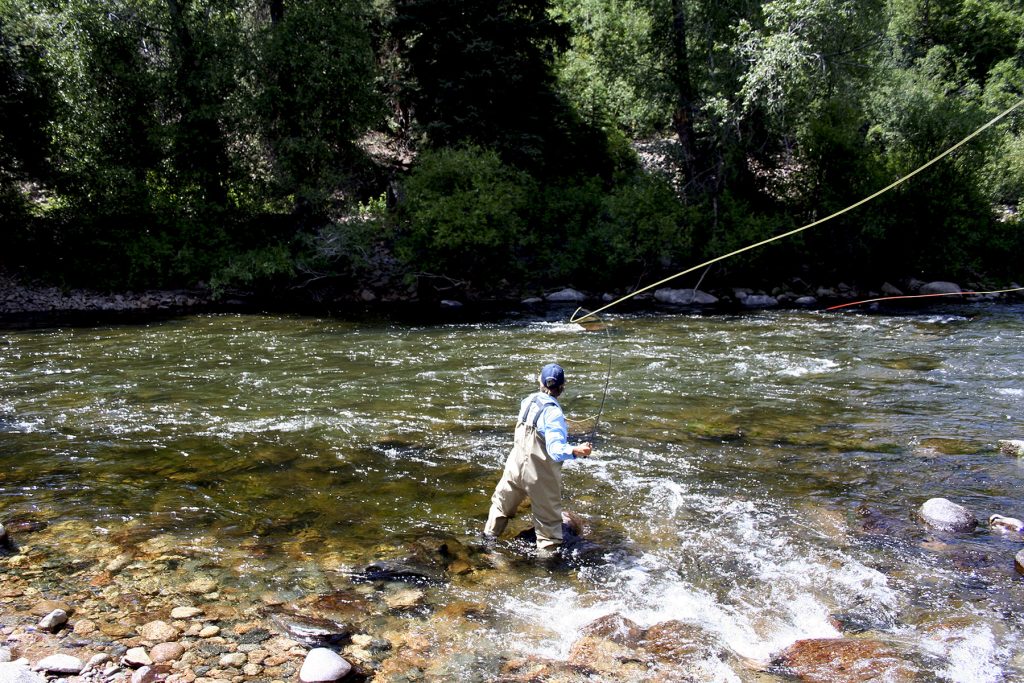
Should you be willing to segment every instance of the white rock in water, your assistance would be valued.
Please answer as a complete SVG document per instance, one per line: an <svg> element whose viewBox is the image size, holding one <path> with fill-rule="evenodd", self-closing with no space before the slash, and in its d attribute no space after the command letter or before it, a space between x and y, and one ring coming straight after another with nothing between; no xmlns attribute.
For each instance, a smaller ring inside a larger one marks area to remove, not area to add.
<svg viewBox="0 0 1024 683"><path fill-rule="evenodd" d="M0 525L0 544L4 544L7 540L7 530L1 522Z"/></svg>
<svg viewBox="0 0 1024 683"><path fill-rule="evenodd" d="M299 673L299 678L302 683L326 683L339 680L347 675L353 667L345 659L333 651L326 648L313 648L307 655Z"/></svg>
<svg viewBox="0 0 1024 683"><path fill-rule="evenodd" d="M123 662L128 666L135 668L145 666L149 666L154 663L147 653L145 648L141 647L135 647L128 650L123 657Z"/></svg>
<svg viewBox="0 0 1024 683"><path fill-rule="evenodd" d="M54 609L41 619L38 625L40 628L48 631L55 632L68 621L68 615L66 611L62 609Z"/></svg>
<svg viewBox="0 0 1024 683"><path fill-rule="evenodd" d="M818 301L816 297L810 295L798 297L794 302L795 304L801 306L809 307L817 305Z"/></svg>
<svg viewBox="0 0 1024 683"><path fill-rule="evenodd" d="M999 440L998 445L1000 450L1005 453L1018 456L1024 456L1024 440Z"/></svg>
<svg viewBox="0 0 1024 683"><path fill-rule="evenodd" d="M1024 521L1014 518L996 514L992 514L989 519L989 526L1003 530L1020 533L1024 530Z"/></svg>
<svg viewBox="0 0 1024 683"><path fill-rule="evenodd" d="M563 302L578 303L586 300L586 296L582 293L571 288L567 288L550 294L545 297L548 302Z"/></svg>
<svg viewBox="0 0 1024 683"><path fill-rule="evenodd" d="M920 294L957 294L963 291L959 285L951 282L936 281L924 284L920 289Z"/></svg>
<svg viewBox="0 0 1024 683"><path fill-rule="evenodd" d="M66 654L54 654L44 658L36 663L34 667L37 671L44 671L52 673L77 675L83 670L84 666L83 662L79 658Z"/></svg>
<svg viewBox="0 0 1024 683"><path fill-rule="evenodd" d="M928 525L937 529L956 532L964 532L973 530L977 525L977 520L973 514L964 507L943 498L933 498L925 502L918 510L918 516Z"/></svg>
<svg viewBox="0 0 1024 683"><path fill-rule="evenodd" d="M718 299L712 295L699 290L689 289L683 289L663 288L655 291L654 296L655 300L663 303L674 305L712 305L717 303Z"/></svg>
<svg viewBox="0 0 1024 683"><path fill-rule="evenodd" d="M24 660L14 662L0 663L0 680L4 683L47 683L47 679L42 674L31 671Z"/></svg>

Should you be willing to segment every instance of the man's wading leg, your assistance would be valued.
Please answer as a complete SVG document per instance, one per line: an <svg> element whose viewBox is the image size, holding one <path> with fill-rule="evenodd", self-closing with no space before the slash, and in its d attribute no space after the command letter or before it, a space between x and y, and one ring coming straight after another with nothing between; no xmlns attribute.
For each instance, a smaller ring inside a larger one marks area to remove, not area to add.
<svg viewBox="0 0 1024 683"><path fill-rule="evenodd" d="M514 514L527 495L525 490L514 483L512 473L506 468L492 496L488 520L485 526L484 533L485 537L498 537L504 532L509 520Z"/></svg>

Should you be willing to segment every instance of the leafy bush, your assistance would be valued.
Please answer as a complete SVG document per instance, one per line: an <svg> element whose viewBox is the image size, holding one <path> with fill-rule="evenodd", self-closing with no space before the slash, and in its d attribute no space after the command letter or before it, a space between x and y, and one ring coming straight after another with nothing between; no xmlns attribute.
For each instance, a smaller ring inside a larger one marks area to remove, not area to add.
<svg viewBox="0 0 1024 683"><path fill-rule="evenodd" d="M447 276L477 285L496 282L503 277L517 277L523 273L518 258L527 230L527 217L536 192L530 176L503 163L495 152L477 147L445 149L424 153L404 184L404 200L399 204L397 217L396 248L398 257L415 271Z"/></svg>

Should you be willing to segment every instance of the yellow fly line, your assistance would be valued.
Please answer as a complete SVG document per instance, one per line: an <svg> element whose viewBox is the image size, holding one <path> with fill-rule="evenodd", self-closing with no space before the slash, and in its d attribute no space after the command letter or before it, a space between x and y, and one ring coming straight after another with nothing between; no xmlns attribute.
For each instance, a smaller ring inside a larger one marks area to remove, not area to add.
<svg viewBox="0 0 1024 683"><path fill-rule="evenodd" d="M1024 104L1024 99L1021 99L952 146L914 170L874 193L830 215L789 231L744 247L714 258L636 290L593 311L579 317L575 317L584 309L578 307L569 320L573 323L579 323L640 294L660 286L675 279L739 254L794 235L824 223L863 205L900 185L935 164L958 149L1007 116Z"/></svg>

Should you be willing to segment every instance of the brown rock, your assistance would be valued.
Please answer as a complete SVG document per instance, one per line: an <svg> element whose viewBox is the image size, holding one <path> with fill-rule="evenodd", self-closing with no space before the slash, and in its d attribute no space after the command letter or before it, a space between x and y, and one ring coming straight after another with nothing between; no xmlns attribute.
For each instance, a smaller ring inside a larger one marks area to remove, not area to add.
<svg viewBox="0 0 1024 683"><path fill-rule="evenodd" d="M74 613L73 608L65 602L57 600L43 600L33 605L31 609L31 614L40 617L44 617L56 610L62 610L69 616Z"/></svg>
<svg viewBox="0 0 1024 683"><path fill-rule="evenodd" d="M836 639L813 639L799 640L782 652L774 662L785 667L801 680L811 683L857 683L882 680L898 683L902 683L916 680L917 669L887 645L878 641L840 638Z"/></svg>
<svg viewBox="0 0 1024 683"><path fill-rule="evenodd" d="M1015 567L1018 573L1024 574L1024 550L1018 552L1015 556Z"/></svg>
<svg viewBox="0 0 1024 683"><path fill-rule="evenodd" d="M177 640L180 636L180 632L172 626L161 620L156 620L147 623L140 627L138 631L140 636L146 640L153 642L165 642Z"/></svg>
<svg viewBox="0 0 1024 683"><path fill-rule="evenodd" d="M185 647L179 643L175 642L164 642L156 645L151 649L149 655L153 662L157 664L171 662L181 657L185 651Z"/></svg>
<svg viewBox="0 0 1024 683"><path fill-rule="evenodd" d="M639 646L660 660L676 663L695 657L701 657L706 654L713 641L709 634L703 629L697 626L674 620L657 624L647 629Z"/></svg>
<svg viewBox="0 0 1024 683"><path fill-rule="evenodd" d="M615 613L600 618L583 627L581 635L602 638L631 647L636 647L640 642L643 636L643 629L633 621L619 614Z"/></svg>

